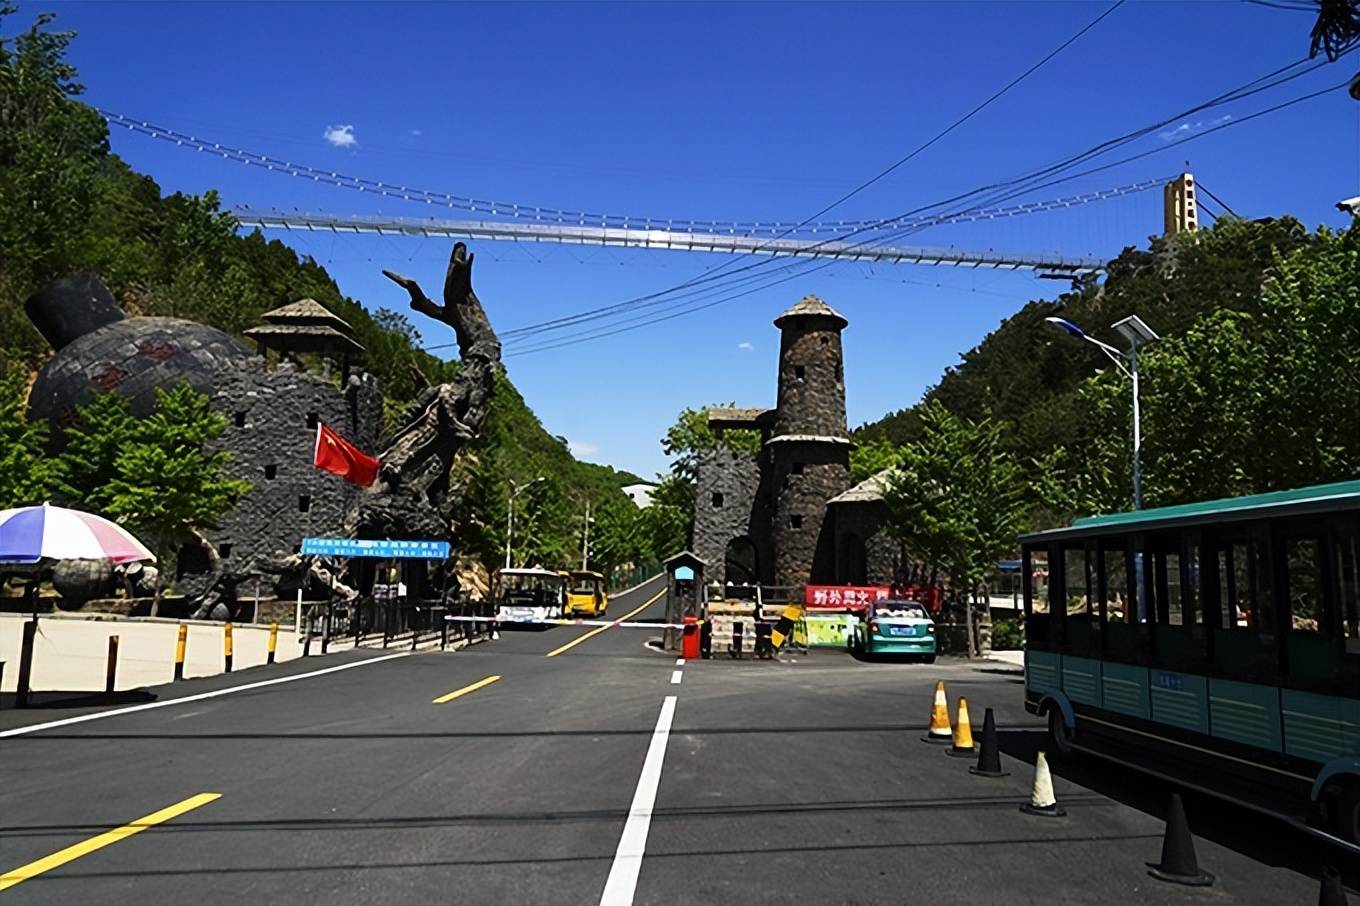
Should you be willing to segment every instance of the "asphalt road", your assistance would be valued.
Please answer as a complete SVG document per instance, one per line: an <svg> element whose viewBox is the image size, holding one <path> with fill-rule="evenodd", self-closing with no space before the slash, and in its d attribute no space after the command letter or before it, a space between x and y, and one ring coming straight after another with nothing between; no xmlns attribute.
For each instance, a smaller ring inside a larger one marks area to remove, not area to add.
<svg viewBox="0 0 1360 906"><path fill-rule="evenodd" d="M1023 712L1018 673L998 663L864 664L834 652L770 662L685 663L645 647L652 631L613 628L545 657L588 634L580 627L512 633L460 652L405 655L353 652L152 690L141 698L166 705L6 736L14 727L106 712L91 706L0 713L0 873L12 871L187 800L184 812L0 889L0 899L18 904L411 903L599 903L606 890L623 903L1210 903L1315 904L1318 866L1339 859L1274 822L1195 797L1187 800L1202 865L1220 877L1212 889L1178 888L1149 879L1144 865L1160 854L1165 788L1091 762L1054 765L1066 819L1035 819L1017 811L1028 798L1038 724ZM995 707L1010 777L992 780L969 775L967 764L919 741L936 678L969 700L979 728L984 707ZM611 603L611 618L637 609L661 590L656 581ZM634 619L660 619L660 602L642 609Z"/></svg>

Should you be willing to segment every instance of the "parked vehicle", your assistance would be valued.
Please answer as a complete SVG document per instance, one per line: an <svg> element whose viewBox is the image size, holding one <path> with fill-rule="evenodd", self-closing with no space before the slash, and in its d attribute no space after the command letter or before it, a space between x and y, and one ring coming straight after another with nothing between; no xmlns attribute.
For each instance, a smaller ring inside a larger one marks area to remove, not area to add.
<svg viewBox="0 0 1360 906"><path fill-rule="evenodd" d="M869 658L878 654L901 654L918 656L928 664L936 660L937 646L934 621L923 604L910 600L882 599L872 603L863 616L850 615L852 622L848 646L852 653Z"/></svg>
<svg viewBox="0 0 1360 906"><path fill-rule="evenodd" d="M565 611L568 616L584 616L599 617L605 615L608 603L605 580L601 573L590 571L572 571L567 574L567 590Z"/></svg>
<svg viewBox="0 0 1360 906"><path fill-rule="evenodd" d="M565 604L565 579L561 573L537 568L502 569L496 573L493 597L496 603L496 622L503 624L539 624L562 618Z"/></svg>

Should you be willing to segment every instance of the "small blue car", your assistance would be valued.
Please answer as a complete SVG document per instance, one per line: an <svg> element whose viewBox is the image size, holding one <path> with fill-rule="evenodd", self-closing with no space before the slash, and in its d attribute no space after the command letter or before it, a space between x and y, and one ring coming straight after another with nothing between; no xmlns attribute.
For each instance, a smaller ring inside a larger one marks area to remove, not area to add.
<svg viewBox="0 0 1360 906"><path fill-rule="evenodd" d="M926 663L934 663L937 652L935 624L924 606L916 601L884 599L874 602L862 617L854 617L847 644L852 654L868 657L878 654L917 655Z"/></svg>

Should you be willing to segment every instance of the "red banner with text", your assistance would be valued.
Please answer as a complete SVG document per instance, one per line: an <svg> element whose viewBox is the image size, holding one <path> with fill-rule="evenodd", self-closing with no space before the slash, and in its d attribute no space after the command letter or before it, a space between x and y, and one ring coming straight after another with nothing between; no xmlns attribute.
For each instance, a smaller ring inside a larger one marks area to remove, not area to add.
<svg viewBox="0 0 1360 906"><path fill-rule="evenodd" d="M933 613L939 613L941 599L940 590L934 586L833 586L809 585L805 588L805 606L812 610L865 611L874 601L886 599L913 600L923 604Z"/></svg>

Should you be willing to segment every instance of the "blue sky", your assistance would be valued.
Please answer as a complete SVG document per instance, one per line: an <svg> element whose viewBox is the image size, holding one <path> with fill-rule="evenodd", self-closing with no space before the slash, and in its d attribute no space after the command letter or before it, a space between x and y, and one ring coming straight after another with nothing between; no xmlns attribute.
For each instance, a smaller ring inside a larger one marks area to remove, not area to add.
<svg viewBox="0 0 1360 906"><path fill-rule="evenodd" d="M892 163L1014 78L1109 6L1103 3L800 4L70 3L25 4L20 19L49 8L79 34L72 53L94 105L212 140L351 175L522 204L678 218L801 220ZM1060 285L1021 273L842 263L698 313L602 340L506 359L512 378L551 432L568 437L581 457L650 475L666 466L658 439L683 406L720 402L772 406L778 338L770 320L804 294L817 293L846 315L848 408L852 427L914 402L965 351L1031 298L1051 296ZM1226 91L1306 55L1311 16L1245 3L1127 3L1000 100L908 164L835 210L835 218L887 216L1050 163ZM1339 91L1172 149L1169 142L1348 78L1360 62L1355 56L1256 97L1174 123L1115 156L1155 149L1149 157L1027 196L1035 201L1173 175L1189 165L1200 182L1245 217L1293 213L1309 224L1344 224L1333 203L1360 192L1360 105ZM476 284L496 326L503 331L670 287L726 260L725 256L479 242ZM169 191L219 190L226 206L430 216L425 205L352 192L203 155L119 129L111 134L114 150ZM984 224L935 227L907 240L922 245L1108 257L1160 230L1160 193L1149 192L1102 204ZM372 307L405 308L404 295L379 275L383 266L417 276L431 293L439 288L448 240L272 233L325 265L346 293ZM427 344L451 340L438 325L417 322Z"/></svg>

